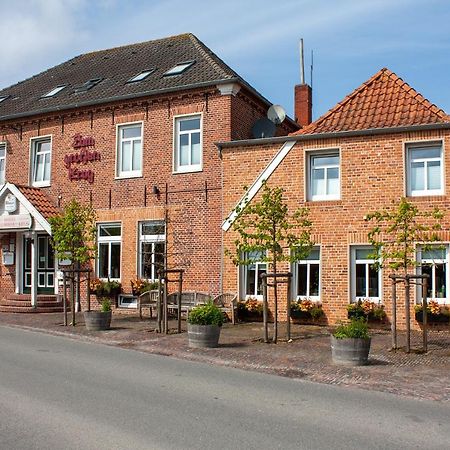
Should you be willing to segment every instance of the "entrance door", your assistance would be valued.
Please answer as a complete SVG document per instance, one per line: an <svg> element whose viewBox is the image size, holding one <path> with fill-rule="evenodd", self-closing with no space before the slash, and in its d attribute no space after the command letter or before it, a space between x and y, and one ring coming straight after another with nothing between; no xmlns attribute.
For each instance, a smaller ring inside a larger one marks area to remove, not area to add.
<svg viewBox="0 0 450 450"><path fill-rule="evenodd" d="M54 252L51 246L50 237L45 235L37 235L38 266L37 277L38 282L37 291L38 294L50 294L54 293L55 279L55 267ZM31 291L32 276L31 271L32 256L31 247L31 239L27 238L24 238L24 259L24 276L23 289L24 293L30 293Z"/></svg>

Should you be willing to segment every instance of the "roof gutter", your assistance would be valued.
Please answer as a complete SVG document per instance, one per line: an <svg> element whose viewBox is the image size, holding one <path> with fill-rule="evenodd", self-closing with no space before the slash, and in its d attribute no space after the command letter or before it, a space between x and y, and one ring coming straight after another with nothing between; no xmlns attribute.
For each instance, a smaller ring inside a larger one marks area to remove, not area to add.
<svg viewBox="0 0 450 450"><path fill-rule="evenodd" d="M420 131L446 129L450 129L450 122L442 123L396 127L382 128L377 128L362 130L345 131L326 133L282 136L278 137L253 139L215 143L221 155L223 149L238 147L273 144L295 141L296 142L323 139L327 139L347 137L370 136L392 133L398 133L414 131Z"/></svg>

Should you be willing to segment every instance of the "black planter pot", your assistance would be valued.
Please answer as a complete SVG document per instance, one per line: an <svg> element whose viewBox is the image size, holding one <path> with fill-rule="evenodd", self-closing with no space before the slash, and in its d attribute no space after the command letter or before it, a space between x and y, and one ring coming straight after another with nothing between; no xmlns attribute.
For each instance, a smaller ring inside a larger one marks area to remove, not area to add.
<svg viewBox="0 0 450 450"><path fill-rule="evenodd" d="M447 325L450 321L450 317L449 315L441 314L436 314L428 313L427 316L427 322L432 323L447 323ZM415 318L419 323L423 323L423 311L420 311L415 313Z"/></svg>
<svg viewBox="0 0 450 450"><path fill-rule="evenodd" d="M368 365L368 357L370 349L371 339L350 338L344 339L338 339L331 335L331 341L332 359L334 363L352 366Z"/></svg>
<svg viewBox="0 0 450 450"><path fill-rule="evenodd" d="M111 320L112 316L112 311L105 312L99 311L84 311L84 317L85 323L87 330L92 331L99 331L106 330L110 329Z"/></svg>
<svg viewBox="0 0 450 450"><path fill-rule="evenodd" d="M188 323L188 333L189 347L194 348L209 348L218 347L218 342L219 340L221 327L217 325L196 325Z"/></svg>

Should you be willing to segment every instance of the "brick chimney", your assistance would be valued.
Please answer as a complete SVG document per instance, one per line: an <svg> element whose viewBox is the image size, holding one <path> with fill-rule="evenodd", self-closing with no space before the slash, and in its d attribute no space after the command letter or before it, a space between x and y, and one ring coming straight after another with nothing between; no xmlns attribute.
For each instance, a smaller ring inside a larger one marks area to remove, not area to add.
<svg viewBox="0 0 450 450"><path fill-rule="evenodd" d="M295 86L294 104L294 108L295 118L296 122L303 127L308 126L312 121L312 88L307 84L301 84Z"/></svg>

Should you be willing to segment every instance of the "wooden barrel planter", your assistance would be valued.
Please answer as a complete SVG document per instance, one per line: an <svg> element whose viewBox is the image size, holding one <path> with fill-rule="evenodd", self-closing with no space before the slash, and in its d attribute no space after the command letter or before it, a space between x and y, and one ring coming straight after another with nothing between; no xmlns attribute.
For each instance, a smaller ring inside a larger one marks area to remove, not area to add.
<svg viewBox="0 0 450 450"><path fill-rule="evenodd" d="M87 330L92 331L99 331L106 330L110 329L111 320L112 316L112 312L110 311L105 312L99 311L84 311L84 317L85 323Z"/></svg>
<svg viewBox="0 0 450 450"><path fill-rule="evenodd" d="M352 366L368 365L368 358L370 349L371 339L351 338L338 339L331 335L331 342L332 358L334 363Z"/></svg>
<svg viewBox="0 0 450 450"><path fill-rule="evenodd" d="M200 325L192 324L188 323L188 337L189 347L194 348L211 348L218 347L219 340L221 327L217 325Z"/></svg>

